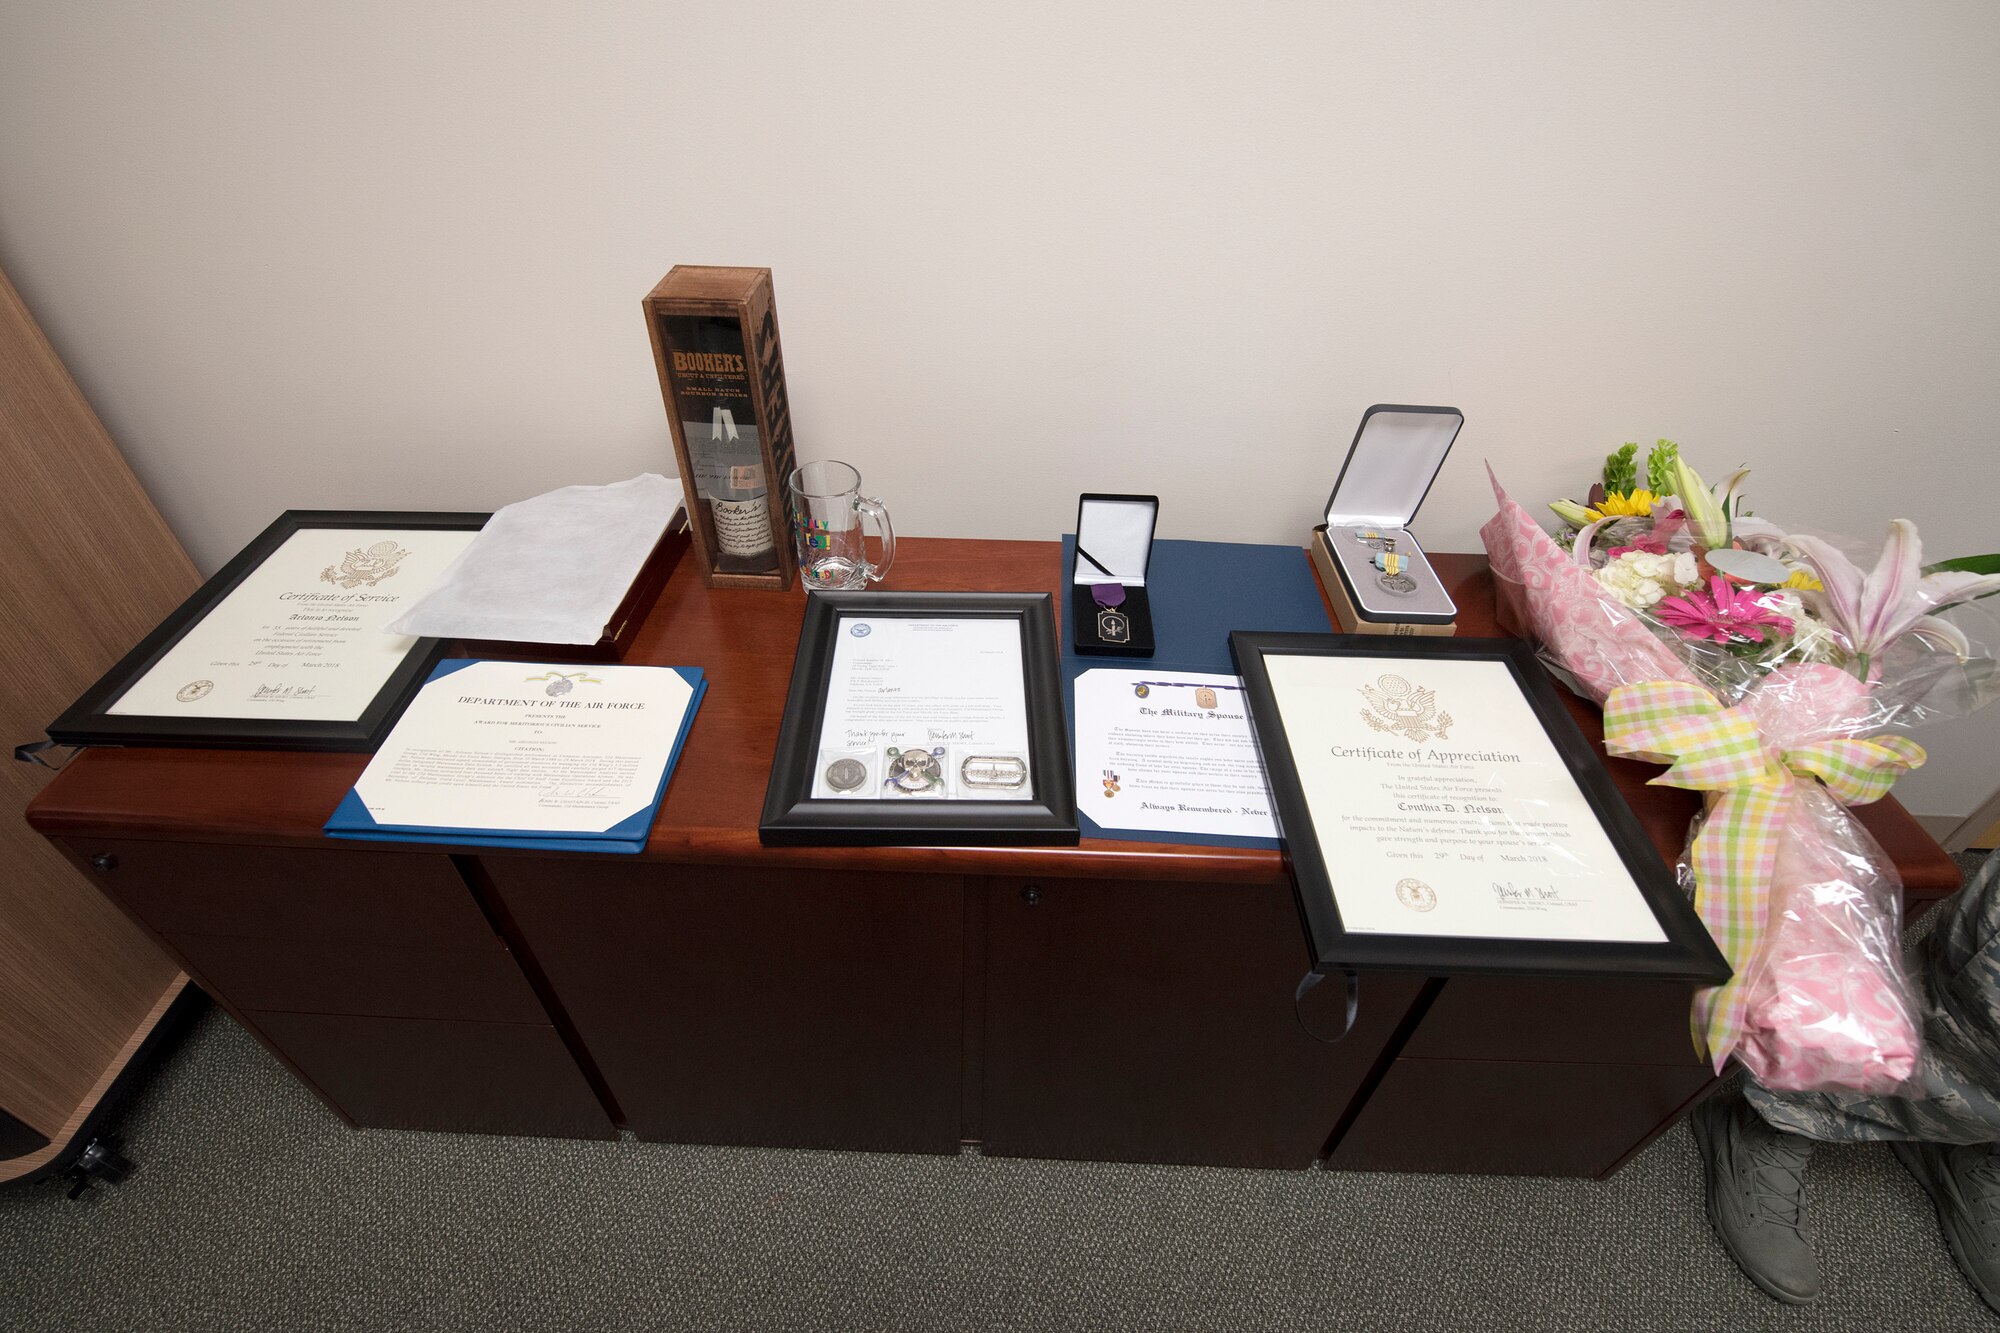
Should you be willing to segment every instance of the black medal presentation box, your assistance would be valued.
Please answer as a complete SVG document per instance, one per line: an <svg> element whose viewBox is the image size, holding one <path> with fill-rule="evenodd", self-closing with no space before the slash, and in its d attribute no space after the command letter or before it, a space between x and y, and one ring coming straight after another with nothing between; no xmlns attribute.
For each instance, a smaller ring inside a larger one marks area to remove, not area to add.
<svg viewBox="0 0 2000 1333"><path fill-rule="evenodd" d="M642 302L687 503L695 549L708 586L780 590L791 587L794 567L783 491L796 462L770 269L677 265Z"/></svg>
<svg viewBox="0 0 2000 1333"><path fill-rule="evenodd" d="M1313 528L1308 546L1341 629L1347 633L1448 636L1455 633L1456 608L1409 528L1464 422L1456 408L1379 404L1366 409L1327 504L1323 524Z"/></svg>
<svg viewBox="0 0 2000 1333"><path fill-rule="evenodd" d="M1080 497L1071 596L1072 612L1071 641L1077 654L1150 658L1155 653L1155 637L1146 583L1159 506L1158 496L1086 493Z"/></svg>

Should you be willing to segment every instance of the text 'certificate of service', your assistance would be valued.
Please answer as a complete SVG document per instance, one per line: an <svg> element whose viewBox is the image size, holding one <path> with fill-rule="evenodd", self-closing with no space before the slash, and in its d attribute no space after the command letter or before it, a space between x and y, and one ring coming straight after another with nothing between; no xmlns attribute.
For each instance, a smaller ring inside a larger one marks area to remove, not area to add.
<svg viewBox="0 0 2000 1333"><path fill-rule="evenodd" d="M1020 622L1011 618L960 618L843 614L838 620L812 788L814 799L1024 800L1033 796Z"/></svg>
<svg viewBox="0 0 2000 1333"><path fill-rule="evenodd" d="M1519 939L1662 943L1667 936L1504 661L1271 654L1265 663L1344 927L1351 932Z"/></svg>
<svg viewBox="0 0 2000 1333"><path fill-rule="evenodd" d="M180 717L350 721L360 718L417 640L383 631L478 535L473 529L306 529L294 533L214 607L106 710L110 714Z"/></svg>
<svg viewBox="0 0 2000 1333"><path fill-rule="evenodd" d="M1102 828L1276 839L1277 833L1265 771L1258 752L1240 679L1234 675L1096 668L1080 673L1074 684L1078 809Z"/></svg>
<svg viewBox="0 0 2000 1333"><path fill-rule="evenodd" d="M434 677L419 691L356 784L353 793L377 826L582 835L601 833L654 805L697 691L677 670L662 667L553 665L477 660Z"/></svg>

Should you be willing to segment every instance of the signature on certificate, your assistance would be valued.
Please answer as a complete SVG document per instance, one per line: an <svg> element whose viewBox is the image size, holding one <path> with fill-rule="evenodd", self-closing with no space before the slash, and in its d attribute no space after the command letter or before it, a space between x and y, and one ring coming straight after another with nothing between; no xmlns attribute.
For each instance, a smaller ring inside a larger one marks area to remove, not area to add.
<svg viewBox="0 0 2000 1333"><path fill-rule="evenodd" d="M541 793L541 800L593 800L602 799L611 793L611 787L604 785L556 784L544 788Z"/></svg>
<svg viewBox="0 0 2000 1333"><path fill-rule="evenodd" d="M314 697L316 686L305 684L259 685L253 693L252 700L296 700Z"/></svg>

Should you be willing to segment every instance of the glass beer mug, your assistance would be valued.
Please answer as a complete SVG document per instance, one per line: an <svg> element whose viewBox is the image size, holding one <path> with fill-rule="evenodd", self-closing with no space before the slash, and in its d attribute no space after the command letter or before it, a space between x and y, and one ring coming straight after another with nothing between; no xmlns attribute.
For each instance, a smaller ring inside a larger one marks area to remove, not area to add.
<svg viewBox="0 0 2000 1333"><path fill-rule="evenodd" d="M859 471L842 461L821 461L800 466L787 480L793 533L802 580L807 589L855 590L882 579L894 561L895 541L888 513L879 500L860 494ZM879 565L867 562L862 517L871 518L880 533L881 557Z"/></svg>

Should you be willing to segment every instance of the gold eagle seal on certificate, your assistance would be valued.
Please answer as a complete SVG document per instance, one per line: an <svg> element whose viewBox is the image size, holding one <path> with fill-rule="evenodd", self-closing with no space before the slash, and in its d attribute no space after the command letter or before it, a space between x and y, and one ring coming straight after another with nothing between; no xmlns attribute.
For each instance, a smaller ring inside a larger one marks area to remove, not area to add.
<svg viewBox="0 0 2000 1333"><path fill-rule="evenodd" d="M1362 720L1375 730L1401 735L1420 745L1433 737L1446 738L1453 721L1451 715L1438 709L1434 691L1417 687L1400 675L1384 674L1372 685L1362 685L1359 690L1369 705L1361 711Z"/></svg>
<svg viewBox="0 0 2000 1333"><path fill-rule="evenodd" d="M1419 912L1429 912L1437 905L1437 896L1432 887L1417 878L1405 878L1398 881L1395 887L1395 894L1400 903L1411 910Z"/></svg>
<svg viewBox="0 0 2000 1333"><path fill-rule="evenodd" d="M408 549L400 548L394 540L384 540L367 547L348 551L338 566L328 566L322 571L321 580L350 590L361 585L373 586L396 573L399 562L411 553Z"/></svg>

